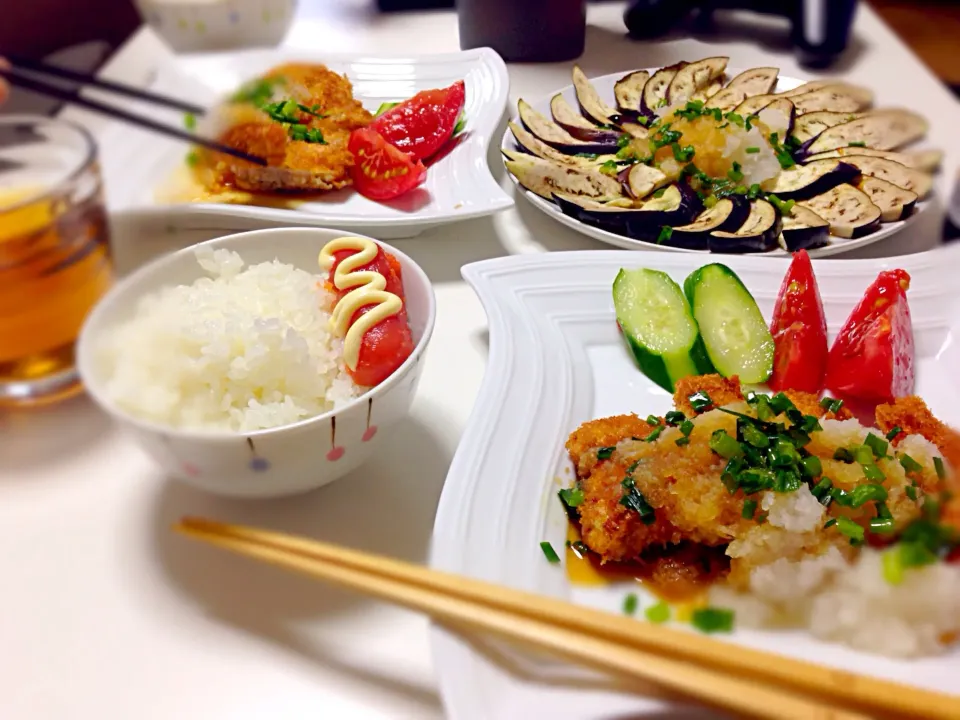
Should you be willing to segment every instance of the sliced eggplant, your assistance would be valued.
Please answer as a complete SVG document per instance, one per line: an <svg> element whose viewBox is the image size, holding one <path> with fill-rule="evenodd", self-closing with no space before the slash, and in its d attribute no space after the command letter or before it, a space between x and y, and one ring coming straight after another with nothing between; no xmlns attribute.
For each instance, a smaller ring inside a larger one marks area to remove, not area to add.
<svg viewBox="0 0 960 720"><path fill-rule="evenodd" d="M745 71L734 77L725 88L713 95L706 104L707 107L717 107L724 111L730 111L749 97L770 94L776 85L779 72L777 68L762 67Z"/></svg>
<svg viewBox="0 0 960 720"><path fill-rule="evenodd" d="M547 199L551 199L555 193L560 193L595 198L613 198L622 195L620 183L614 178L595 170L576 168L541 158L517 153L509 154L505 152L508 158L504 164L523 187Z"/></svg>
<svg viewBox="0 0 960 720"><path fill-rule="evenodd" d="M925 158L911 154L894 151L888 151L856 146L848 146L806 157L805 162L822 159L833 158L841 158L848 155L865 155L884 158L917 169L927 170L925 167L918 167L917 163L930 162Z"/></svg>
<svg viewBox="0 0 960 720"><path fill-rule="evenodd" d="M636 163L622 171L620 178L623 185L625 194L636 199L643 199L653 192L667 184L671 180L668 176L656 167L640 163Z"/></svg>
<svg viewBox="0 0 960 720"><path fill-rule="evenodd" d="M611 232L625 234L626 221L624 215L625 208L606 201L561 193L555 193L553 198L562 213L586 224Z"/></svg>
<svg viewBox="0 0 960 720"><path fill-rule="evenodd" d="M603 202L582 197L558 193L555 199L562 212L589 225L644 241L656 241L663 227L687 224L702 208L699 197L685 185L672 185L667 187L659 198L652 198L638 206L622 207L617 200Z"/></svg>
<svg viewBox="0 0 960 720"><path fill-rule="evenodd" d="M780 214L772 204L763 199L757 199L750 202L750 209L747 218L736 232L718 231L711 232L708 243L711 252L726 253L766 252L777 247L782 225Z"/></svg>
<svg viewBox="0 0 960 720"><path fill-rule="evenodd" d="M602 141L592 141L583 140L573 136L557 124L544 116L521 99L518 103L519 117L525 129L543 142L567 154L590 153L603 153L616 152L618 133L610 133L608 138Z"/></svg>
<svg viewBox="0 0 960 720"><path fill-rule="evenodd" d="M794 103L798 114L801 115L812 112L826 111L837 112L856 112L869 108L873 101L873 96L872 92L864 88L844 83L832 84L810 92L790 97Z"/></svg>
<svg viewBox="0 0 960 720"><path fill-rule="evenodd" d="M615 160L616 156L612 154L606 155L595 155L589 154L581 156L575 155L569 155L561 152L541 141L512 120L508 125L520 150L535 156L575 167L586 169L595 169L608 160Z"/></svg>
<svg viewBox="0 0 960 720"><path fill-rule="evenodd" d="M641 113L649 117L654 117L656 109L661 106L661 103L666 101L667 91L670 84L679 70L683 68L687 63L682 61L673 65L662 68L653 74L647 82L642 95L641 108Z"/></svg>
<svg viewBox="0 0 960 720"><path fill-rule="evenodd" d="M641 70L630 73L616 82L614 88L614 94L619 110L628 113L639 113L644 88L650 77L650 72Z"/></svg>
<svg viewBox="0 0 960 720"><path fill-rule="evenodd" d="M704 211L691 223L682 226L674 227L669 240L664 243L674 247L697 250L705 250L709 248L710 234L715 231L728 232L735 232L743 225L750 213L750 203L742 196L735 195L718 200L714 206Z"/></svg>
<svg viewBox="0 0 960 720"><path fill-rule="evenodd" d="M792 135L802 143L807 142L819 135L824 131L829 128L847 123L863 116L859 113L839 113L827 111L820 111L805 114L796 118Z"/></svg>
<svg viewBox="0 0 960 720"><path fill-rule="evenodd" d="M781 233L786 249L791 253L803 249L812 249L825 246L829 243L829 223L812 210L799 204L794 204L789 214L782 216L782 226Z"/></svg>
<svg viewBox="0 0 960 720"><path fill-rule="evenodd" d="M577 65L574 65L572 73L574 90L582 114L588 119L599 125L608 124L618 115L616 109L609 106L601 99L597 91L591 82Z"/></svg>
<svg viewBox="0 0 960 720"><path fill-rule="evenodd" d="M759 121L763 124L772 132L776 132L780 139L787 138L792 131L795 119L795 108L790 99L782 98L770 103L757 113Z"/></svg>
<svg viewBox="0 0 960 720"><path fill-rule="evenodd" d="M932 189L933 179L931 175L884 158L864 155L844 155L842 162L851 164L859 169L862 174L879 178L918 195L920 199L924 199ZM818 162L830 162L828 161L814 161Z"/></svg>
<svg viewBox="0 0 960 720"><path fill-rule="evenodd" d="M766 94L749 97L744 100L733 109L734 112L744 117L756 114L762 109L771 103L782 98L771 94Z"/></svg>
<svg viewBox="0 0 960 720"><path fill-rule="evenodd" d="M824 159L782 170L776 178L765 189L783 200L793 199L798 200L814 197L838 185L854 181L860 174L860 170L855 166L839 159Z"/></svg>
<svg viewBox="0 0 960 720"><path fill-rule="evenodd" d="M669 83L666 94L666 99L670 105L682 104L692 99L696 92L704 89L717 79L722 77L729 61L729 57L710 57L686 65L677 71Z"/></svg>
<svg viewBox="0 0 960 720"><path fill-rule="evenodd" d="M864 146L879 150L893 150L923 137L928 129L928 123L923 117L911 111L898 109L878 111L826 129L802 149L802 153L811 155L848 146L852 143L864 143Z"/></svg>
<svg viewBox="0 0 960 720"><path fill-rule="evenodd" d="M910 216L915 208L918 198L917 194L877 177L863 175L856 184L881 211L881 223L893 222L904 219Z"/></svg>
<svg viewBox="0 0 960 720"><path fill-rule="evenodd" d="M933 173L939 169L944 155L943 151L933 149L922 151L910 152L901 153L909 160L903 164L926 172Z"/></svg>
<svg viewBox="0 0 960 720"><path fill-rule="evenodd" d="M702 89L697 91L692 97L691 100L697 100L705 102L722 90L724 86L724 81L722 76L710 82L707 86Z"/></svg>
<svg viewBox="0 0 960 720"><path fill-rule="evenodd" d="M850 239L864 236L872 232L879 226L882 212L864 192L849 184L841 184L818 196L802 201L801 205L811 210L829 223L830 233L836 236Z"/></svg>
<svg viewBox="0 0 960 720"><path fill-rule="evenodd" d="M827 79L829 80L813 81L805 83L795 88L776 94L780 97L784 97L788 98L807 93L812 92L831 85L837 84L840 81Z"/></svg>
<svg viewBox="0 0 960 720"><path fill-rule="evenodd" d="M556 125L578 140L603 144L610 144L615 145L620 134L617 130L598 127L581 116L566 100L562 94L558 93L551 98L551 114Z"/></svg>
<svg viewBox="0 0 960 720"><path fill-rule="evenodd" d="M624 121L621 121L619 125L620 129L634 138L641 139L645 139L649 138L649 130L645 127L637 123Z"/></svg>

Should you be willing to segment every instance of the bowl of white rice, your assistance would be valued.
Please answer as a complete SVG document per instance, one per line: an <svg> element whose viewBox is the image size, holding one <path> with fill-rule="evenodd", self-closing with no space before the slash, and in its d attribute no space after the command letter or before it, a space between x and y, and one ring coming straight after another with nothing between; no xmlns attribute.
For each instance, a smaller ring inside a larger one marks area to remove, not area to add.
<svg viewBox="0 0 960 720"><path fill-rule="evenodd" d="M403 365L372 389L355 384L343 364L341 340L332 332L329 309L332 304L318 262L319 250L329 241L346 235L342 231L311 228L286 228L246 232L205 242L157 259L123 279L100 302L85 322L77 347L77 366L89 395L118 422L168 475L215 494L244 497L276 497L318 488L352 471L375 453L389 427L408 414L435 319L435 300L431 283L421 268L407 255L381 242L381 247L400 262L407 317L415 347Z"/></svg>

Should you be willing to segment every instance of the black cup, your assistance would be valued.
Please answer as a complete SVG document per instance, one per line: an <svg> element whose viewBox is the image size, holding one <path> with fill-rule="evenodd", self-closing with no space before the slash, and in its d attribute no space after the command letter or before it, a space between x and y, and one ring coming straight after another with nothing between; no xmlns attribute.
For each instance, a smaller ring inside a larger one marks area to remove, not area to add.
<svg viewBox="0 0 960 720"><path fill-rule="evenodd" d="M576 59L583 53L585 42L586 16L586 0L456 0L461 50L488 46L498 52L506 62L555 62Z"/></svg>

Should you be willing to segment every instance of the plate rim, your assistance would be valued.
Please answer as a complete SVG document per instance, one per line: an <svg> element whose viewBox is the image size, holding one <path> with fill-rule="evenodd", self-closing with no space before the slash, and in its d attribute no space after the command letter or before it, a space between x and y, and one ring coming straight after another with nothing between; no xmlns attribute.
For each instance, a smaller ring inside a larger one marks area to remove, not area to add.
<svg viewBox="0 0 960 720"><path fill-rule="evenodd" d="M511 289L518 294L533 295L538 288L557 287L546 279L526 281L527 271L545 265L559 267L583 267L588 264L600 264L612 268L627 263L637 264L638 258L633 250L584 250L492 258L464 265L460 273L477 295L488 318L489 354L480 388L450 466L437 507L428 560L430 567L443 571L475 576L466 564L463 530L473 512L467 499L474 495L482 481L481 473L470 471L486 439L479 436L484 427L497 423L504 411L501 399L508 392L503 377L512 373L509 324L536 324L537 317L527 309L525 319L521 301L505 294ZM488 671L488 666L479 662L480 655L467 640L433 622L430 631L430 644L439 690L446 714L452 718L486 718L490 714L482 709L481 683L473 680ZM943 271L945 256L960 260L960 245L901 257L852 259L840 261L815 260L817 274L839 278L871 279L876 272L896 266L917 274ZM744 255L728 259L736 271L773 272L787 269L789 257L772 258ZM661 253L644 262L665 269L688 269L700 263L696 255ZM942 316L950 318L960 306L960 291L944 286L937 290L936 298L947 298ZM493 278L506 276L511 278L498 288ZM472 696L474 703L463 700Z"/></svg>
<svg viewBox="0 0 960 720"><path fill-rule="evenodd" d="M655 242L634 239L591 226L564 214L553 204L523 187L516 178L505 166L506 174L514 185L516 194L521 195L537 209L552 219L582 234L613 246L625 249L726 257L734 255L769 258L780 258L789 257L790 253L781 247L762 253L715 253L708 250L698 250L662 245ZM883 224L875 231L865 236L831 243L824 247L807 250L812 259L835 256L867 247L906 230L930 205L930 198L917 203L913 212L905 219ZM526 103L537 109L549 103L550 98L558 94L568 95L575 90L571 83ZM789 90L811 81L787 75L778 75L778 89ZM591 83L622 77L626 74L643 70L652 73L661 67L649 67L611 73L589 78ZM505 163L504 150L513 150L516 144L508 125L501 138L501 162ZM735 75L749 68L726 68L726 75ZM519 115L511 111L510 122L520 122ZM780 88L780 82L786 83L786 87Z"/></svg>
<svg viewBox="0 0 960 720"><path fill-rule="evenodd" d="M484 169L480 181L489 199L479 206L467 209L443 208L423 216L419 211L397 217L365 217L362 210L339 215L302 212L298 209L223 203L178 203L164 204L142 198L127 191L113 205L110 211L135 215L164 216L177 225L206 218L234 219L239 223L255 222L322 227L337 226L347 229L374 231L387 228L419 233L431 227L482 217L506 210L515 205L515 197L503 189L497 180L487 159L495 134L509 101L510 79L505 62L493 49L486 47L451 52L402 55L340 52L325 53L310 49L280 47L271 50L276 54L270 62L285 62L296 56L306 60L327 64L362 63L387 66L400 62L415 65L455 62L468 63L488 69L493 79L495 99L487 104L477 118L477 125L467 129L475 134L458 149L470 151L461 161L471 167L481 163ZM235 58L271 57L264 48L249 48L243 50L185 54L166 57L155 66L155 77L165 74L192 76L184 67L222 63ZM105 128L104 135L111 142L122 142L127 127L122 123L114 122ZM151 177L151 188L156 188L163 178ZM389 237L401 237L392 233Z"/></svg>

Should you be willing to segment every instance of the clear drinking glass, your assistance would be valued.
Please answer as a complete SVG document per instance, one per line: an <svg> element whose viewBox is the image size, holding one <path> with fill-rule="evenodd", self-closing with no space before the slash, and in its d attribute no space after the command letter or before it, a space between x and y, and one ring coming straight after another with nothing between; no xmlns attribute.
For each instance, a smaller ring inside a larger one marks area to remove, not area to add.
<svg viewBox="0 0 960 720"><path fill-rule="evenodd" d="M74 364L74 344L87 314L111 284L113 273L101 180L94 140L83 128L65 121L38 116L0 115L0 405L25 405L51 402L75 394L81 388Z"/></svg>

